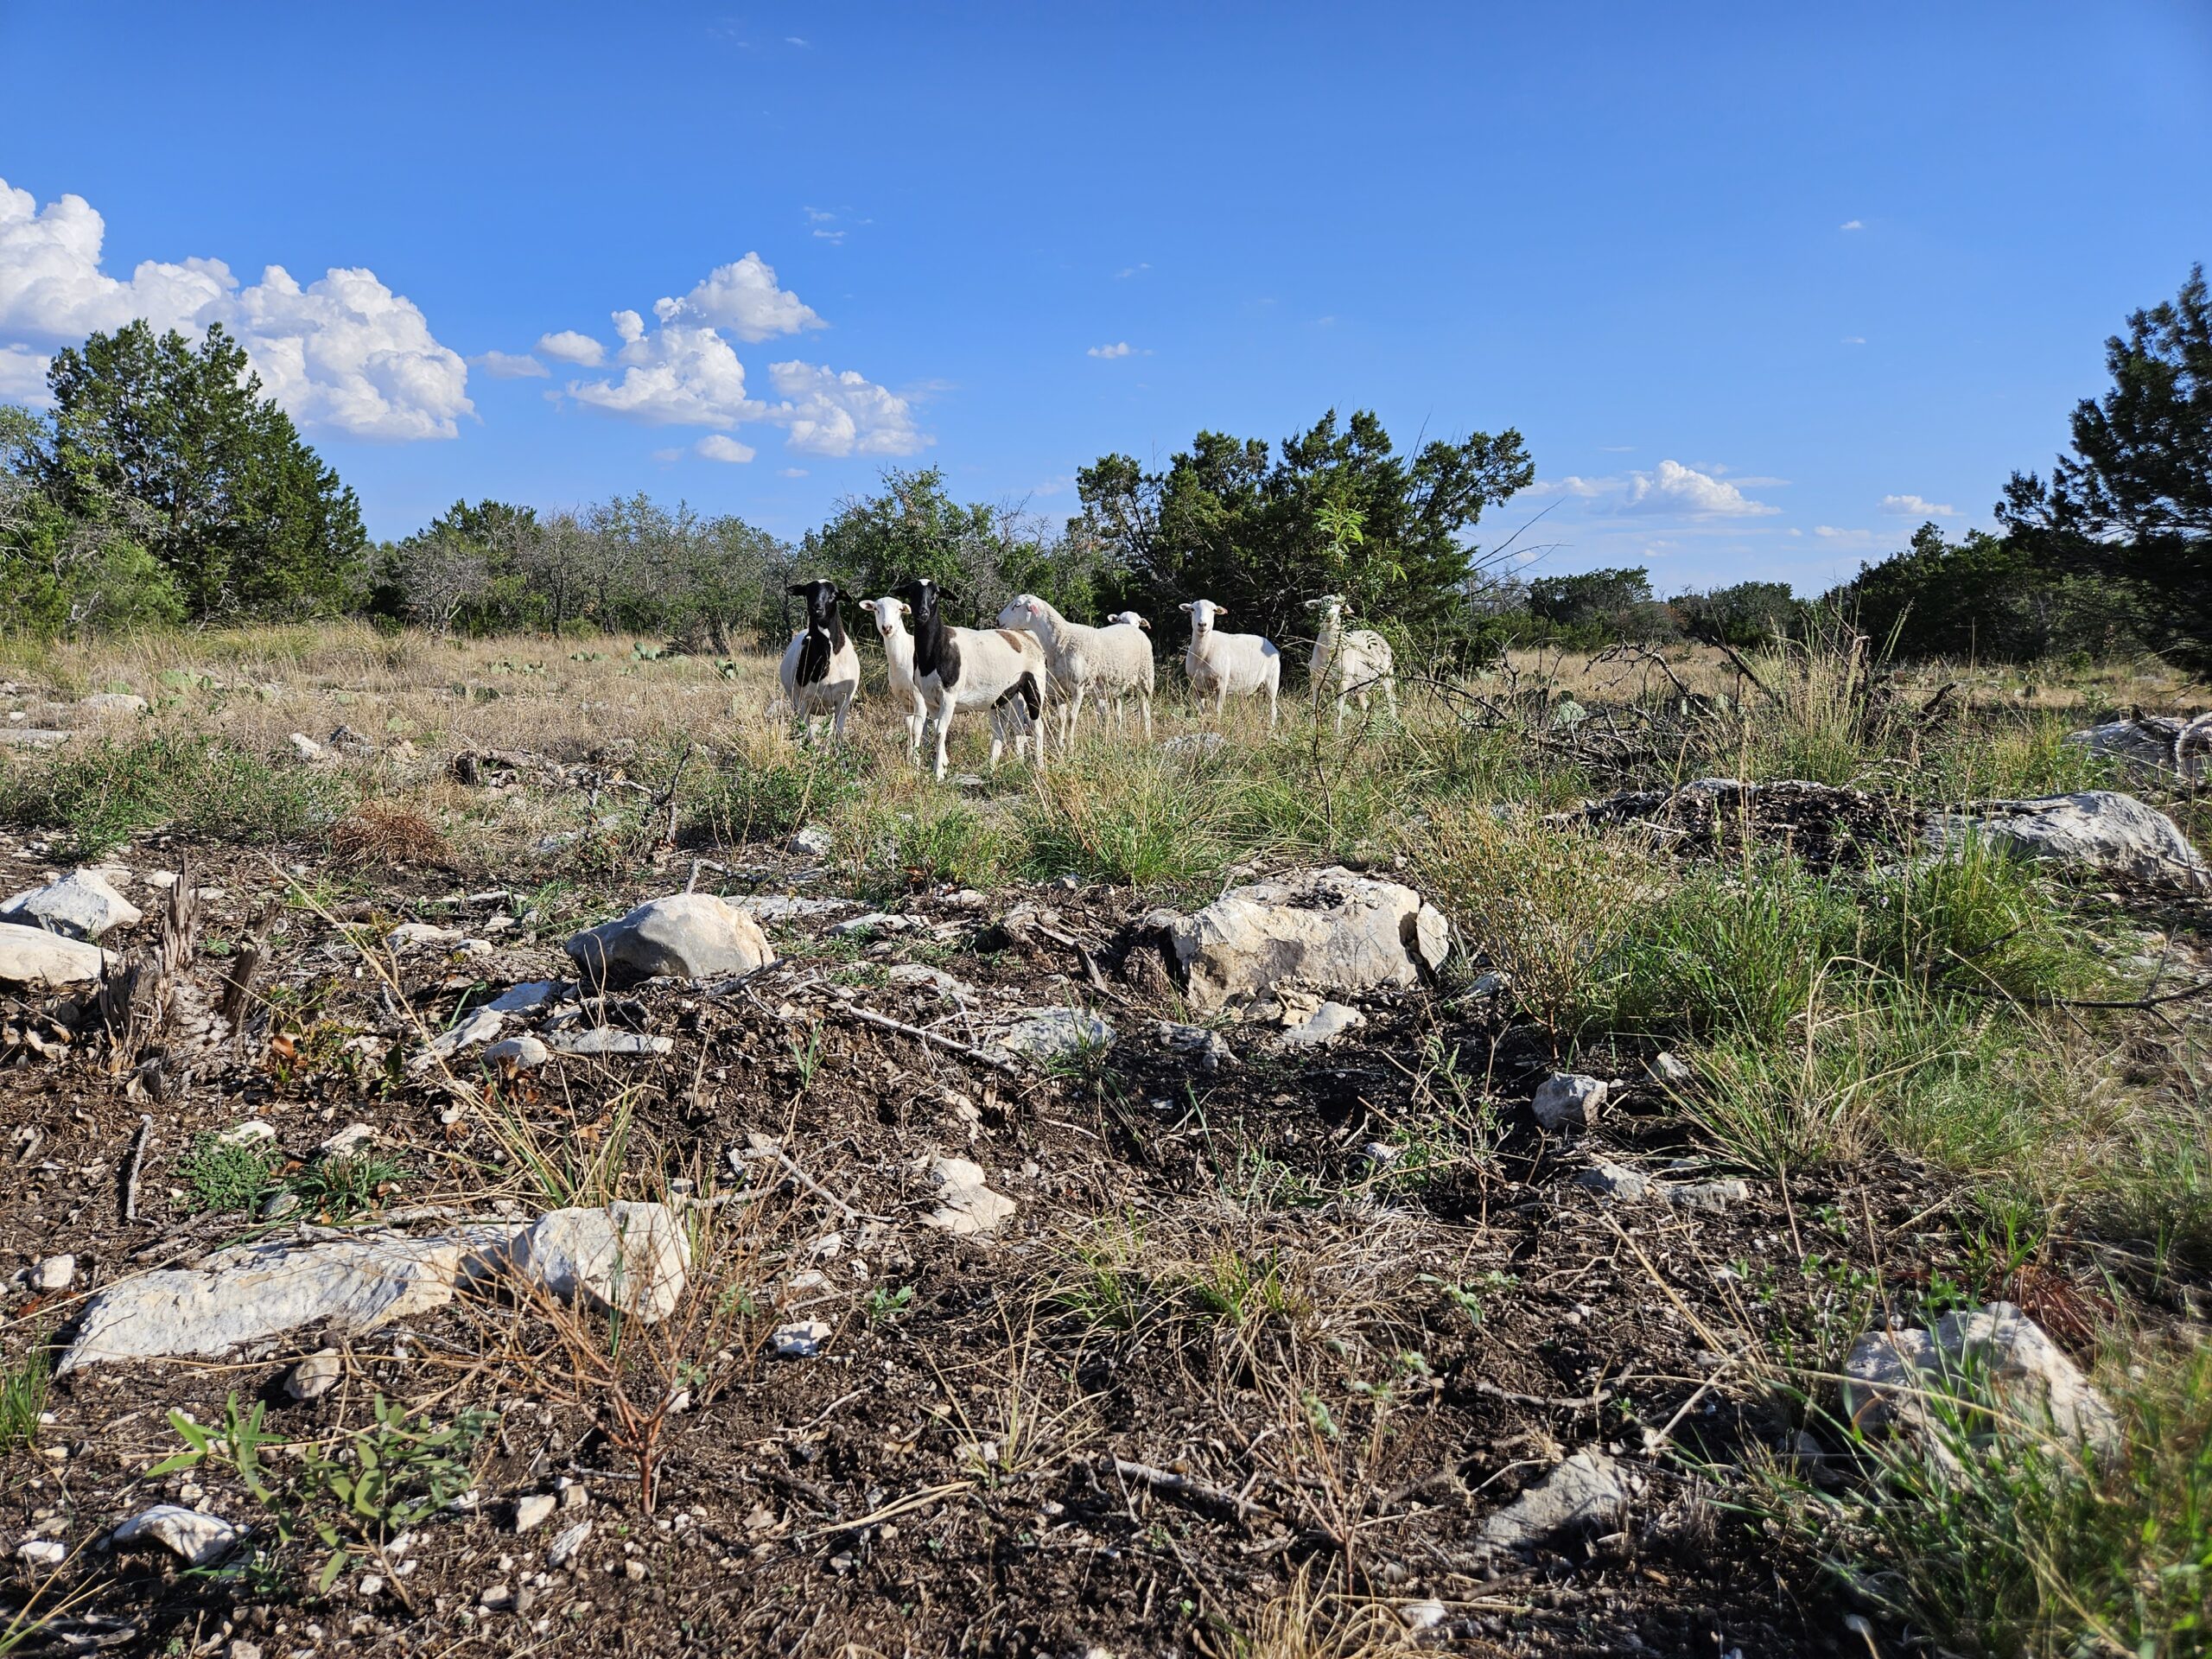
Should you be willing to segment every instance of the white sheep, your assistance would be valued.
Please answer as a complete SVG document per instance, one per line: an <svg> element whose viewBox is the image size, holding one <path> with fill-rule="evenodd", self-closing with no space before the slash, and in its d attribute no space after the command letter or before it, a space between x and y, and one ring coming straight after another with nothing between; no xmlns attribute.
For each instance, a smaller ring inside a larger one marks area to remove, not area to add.
<svg viewBox="0 0 2212 1659"><path fill-rule="evenodd" d="M842 742L848 714L860 683L859 657L846 633L837 607L838 592L833 582L817 580L790 586L786 593L806 600L807 625L793 636L780 662L779 678L794 721L802 723L807 741L813 741L816 720L827 715L832 720L834 739Z"/></svg>
<svg viewBox="0 0 2212 1659"><path fill-rule="evenodd" d="M1043 712L1048 671L1041 642L1033 635L1013 629L978 630L947 626L942 619L937 583L928 577L904 582L896 592L911 604L913 624L913 680L937 733L933 775L942 780L948 767L947 742L950 717L958 708L982 708L994 710L990 763L995 770L1009 732L1019 757L1026 739L1020 728L1025 720L1035 741L1035 761L1041 766L1046 751Z"/></svg>
<svg viewBox="0 0 2212 1659"><path fill-rule="evenodd" d="M890 694L894 705L906 708L905 721L910 738L910 760L918 760L927 718L924 700L915 683L913 672L914 639L906 628L904 618L909 608L904 601L887 596L860 601L860 607L873 616L885 651Z"/></svg>
<svg viewBox="0 0 2212 1659"><path fill-rule="evenodd" d="M1126 611L1109 616L1103 626L1104 629L1129 628L1148 636L1150 631L1150 621L1134 611ZM1117 730L1126 723L1126 696L1117 690L1113 698L1113 710ZM1144 683L1147 696L1145 711L1147 738L1151 736L1149 698L1154 682L1148 673ZM1147 658L1151 657L1152 647L1147 638L1142 646Z"/></svg>
<svg viewBox="0 0 2212 1659"><path fill-rule="evenodd" d="M1255 696L1264 690L1268 699L1271 731L1277 723L1281 671L1281 652L1274 643L1259 635L1220 632L1212 625L1226 608L1204 598L1183 604L1181 608L1190 615L1192 632L1185 658L1185 673L1195 693L1213 698L1218 720L1230 694Z"/></svg>
<svg viewBox="0 0 2212 1659"><path fill-rule="evenodd" d="M1369 708L1372 691L1379 686L1394 721L1397 717L1393 652L1385 637L1371 630L1344 631L1342 625L1345 598L1340 594L1329 594L1308 602L1307 608L1321 613L1310 665L1310 678L1317 701L1333 691L1336 702L1336 730L1342 734L1348 699L1356 699L1363 715Z"/></svg>
<svg viewBox="0 0 2212 1659"><path fill-rule="evenodd" d="M1032 632L1040 641L1053 677L1069 697L1063 733L1063 747L1072 743L1085 696L1095 691L1099 696L1116 698L1134 691L1141 701L1147 739L1151 734L1151 702L1154 677L1151 646L1141 630L1120 626L1097 627L1071 622L1051 604L1033 594L1018 594L1000 613L1001 626Z"/></svg>

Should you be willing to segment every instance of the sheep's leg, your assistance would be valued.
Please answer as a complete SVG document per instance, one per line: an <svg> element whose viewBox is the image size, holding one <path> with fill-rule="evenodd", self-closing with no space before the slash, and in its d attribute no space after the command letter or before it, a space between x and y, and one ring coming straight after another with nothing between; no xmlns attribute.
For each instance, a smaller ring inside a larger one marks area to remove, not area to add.
<svg viewBox="0 0 2212 1659"><path fill-rule="evenodd" d="M832 742L840 747L843 746L846 723L850 699L842 699L835 705L832 719Z"/></svg>
<svg viewBox="0 0 2212 1659"><path fill-rule="evenodd" d="M1150 693L1143 693L1141 699L1145 737L1147 745L1152 741L1154 734L1152 708L1152 698Z"/></svg>
<svg viewBox="0 0 2212 1659"><path fill-rule="evenodd" d="M1398 720L1398 709L1395 690L1395 675L1383 677L1381 683L1390 719L1395 724Z"/></svg>
<svg viewBox="0 0 2212 1659"><path fill-rule="evenodd" d="M952 700L948 696L942 700L933 713L937 726L934 777L938 782L945 778L948 768L947 747L950 721L953 711Z"/></svg>
<svg viewBox="0 0 2212 1659"><path fill-rule="evenodd" d="M1087 689L1085 683L1077 680L1071 699L1067 723L1067 746L1071 747L1074 742Z"/></svg>
<svg viewBox="0 0 2212 1659"><path fill-rule="evenodd" d="M1347 697L1341 692L1336 700L1335 718L1335 730L1338 736L1341 737L1347 712ZM1364 701L1363 696L1362 700L1363 707Z"/></svg>

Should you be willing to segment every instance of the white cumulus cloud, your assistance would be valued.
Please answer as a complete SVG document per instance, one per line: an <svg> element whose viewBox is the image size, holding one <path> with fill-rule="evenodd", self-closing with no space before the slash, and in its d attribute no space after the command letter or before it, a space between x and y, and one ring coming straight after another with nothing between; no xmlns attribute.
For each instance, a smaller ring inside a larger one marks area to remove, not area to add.
<svg viewBox="0 0 2212 1659"><path fill-rule="evenodd" d="M1744 485L1777 485L1786 481L1777 479L1745 480L1742 485L1717 477L1718 467L1705 470L1663 459L1653 471L1633 471L1618 477L1585 478L1575 474L1538 482L1519 493L1528 499L1563 498L1590 501L1592 512L1609 514L1667 515L1703 518L1765 516L1779 510L1746 496Z"/></svg>
<svg viewBox="0 0 2212 1659"><path fill-rule="evenodd" d="M681 300L664 298L656 304L656 314L664 322L693 318L728 330L739 339L753 343L829 325L793 294L779 287L773 270L752 251L739 260L717 268Z"/></svg>
<svg viewBox="0 0 2212 1659"><path fill-rule="evenodd" d="M1864 226L1863 222L1857 219L1853 219L1843 223L1839 228L1843 232L1853 232L1863 230Z"/></svg>
<svg viewBox="0 0 2212 1659"><path fill-rule="evenodd" d="M420 309L364 269L334 268L303 287L283 266L269 265L257 283L244 285L221 260L143 261L126 280L109 275L100 265L105 221L83 198L68 194L41 210L29 193L0 182L0 345L60 345L142 318L155 328L198 334L219 322L239 340L269 395L303 425L327 427L358 436L400 440L455 436L457 417L473 414L463 359L435 339Z"/></svg>
<svg viewBox="0 0 2212 1659"><path fill-rule="evenodd" d="M49 402L46 378L50 359L21 346L0 346L0 401L42 408Z"/></svg>
<svg viewBox="0 0 2212 1659"><path fill-rule="evenodd" d="M1093 358L1112 359L1129 357L1134 354L1134 349L1129 343L1125 340L1087 348L1086 354Z"/></svg>
<svg viewBox="0 0 2212 1659"><path fill-rule="evenodd" d="M646 334L635 313L618 314L618 329L625 315L639 323L615 358L625 372L618 380L570 381L568 394L586 405L653 424L689 424L724 427L761 417L766 406L747 394L745 370L729 345L710 326L665 325Z"/></svg>
<svg viewBox="0 0 2212 1659"><path fill-rule="evenodd" d="M535 347L537 353L559 361L582 367L596 367L605 360L605 348L599 340L574 329L541 334ZM642 319L639 325L642 332Z"/></svg>
<svg viewBox="0 0 2212 1659"><path fill-rule="evenodd" d="M1885 512L1928 518L1950 517L1956 516L1956 508L1948 505L1933 503L1916 493L1886 494L1880 501L1880 509Z"/></svg>
<svg viewBox="0 0 2212 1659"><path fill-rule="evenodd" d="M855 454L904 455L916 454L932 441L916 426L910 403L858 373L792 360L769 365L772 383L783 403L769 411L769 417L788 428L788 447L796 452L835 457Z"/></svg>
<svg viewBox="0 0 2212 1659"><path fill-rule="evenodd" d="M493 378L505 379L548 377L549 370L530 353L511 353L496 350L489 350L467 360L473 365L481 368Z"/></svg>
<svg viewBox="0 0 2212 1659"><path fill-rule="evenodd" d="M756 453L753 448L734 438L723 434L712 434L700 441L696 447L697 454L706 458L727 463L745 463L753 460Z"/></svg>

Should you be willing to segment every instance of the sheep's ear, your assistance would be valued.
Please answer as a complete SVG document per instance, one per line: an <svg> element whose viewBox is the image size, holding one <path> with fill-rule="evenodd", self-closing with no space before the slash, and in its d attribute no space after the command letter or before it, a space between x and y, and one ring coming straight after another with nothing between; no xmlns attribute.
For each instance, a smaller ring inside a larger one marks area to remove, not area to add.
<svg viewBox="0 0 2212 1659"><path fill-rule="evenodd" d="M891 601L895 605L898 611L903 615L911 613L911 607L904 600L894 600Z"/></svg>
<svg viewBox="0 0 2212 1659"><path fill-rule="evenodd" d="M808 584L791 584L786 588L786 594L791 596L804 597L808 591Z"/></svg>
<svg viewBox="0 0 2212 1659"><path fill-rule="evenodd" d="M1147 620L1140 617L1136 619L1139 626L1147 631L1150 631L1150 625Z"/></svg>

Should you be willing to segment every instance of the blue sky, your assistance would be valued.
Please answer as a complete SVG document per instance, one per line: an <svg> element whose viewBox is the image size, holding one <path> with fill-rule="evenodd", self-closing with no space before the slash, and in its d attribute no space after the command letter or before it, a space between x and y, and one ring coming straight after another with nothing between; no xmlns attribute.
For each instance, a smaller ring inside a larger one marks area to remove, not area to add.
<svg viewBox="0 0 2212 1659"><path fill-rule="evenodd" d="M1661 590L1758 575L1814 588L1901 543L1921 518L1983 524L2010 468L2047 466L2074 400L2102 389L2102 340L2212 253L2212 8L2200 3L1853 7L1128 6L64 6L1 0L0 395L24 396L54 346L128 315L230 322L311 437L359 492L373 534L404 535L459 495L562 505L641 488L795 535L892 464L940 466L962 497L1072 512L1075 469L1109 449L1163 460L1202 426L1276 439L1335 407L1373 406L1401 439L1518 426L1543 483L1478 532L1496 541L1546 504L1547 570L1648 563Z"/></svg>

